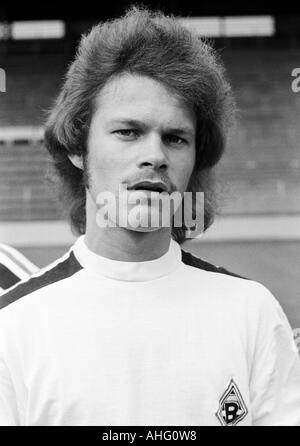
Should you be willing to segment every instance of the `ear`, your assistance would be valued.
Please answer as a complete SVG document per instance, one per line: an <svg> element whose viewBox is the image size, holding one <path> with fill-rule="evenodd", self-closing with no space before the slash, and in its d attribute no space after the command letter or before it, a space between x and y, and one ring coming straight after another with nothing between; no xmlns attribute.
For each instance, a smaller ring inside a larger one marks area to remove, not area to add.
<svg viewBox="0 0 300 446"><path fill-rule="evenodd" d="M72 155L68 155L68 157L72 164L79 169L83 170L83 161L82 156L73 154Z"/></svg>

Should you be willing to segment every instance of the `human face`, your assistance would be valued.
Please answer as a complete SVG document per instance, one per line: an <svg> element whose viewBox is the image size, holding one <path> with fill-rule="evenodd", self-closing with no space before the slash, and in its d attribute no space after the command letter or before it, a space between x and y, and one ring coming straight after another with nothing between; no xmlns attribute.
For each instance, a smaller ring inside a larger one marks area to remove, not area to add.
<svg viewBox="0 0 300 446"><path fill-rule="evenodd" d="M182 195L186 190L195 162L195 141L196 121L194 113L175 95L160 83L146 76L123 74L107 83L96 98L96 109L91 122L88 140L88 155L87 164L89 183L89 192L95 202L100 192L110 191L118 198L119 190L119 185L130 187L138 182L149 179L155 181L162 181L168 186L168 192L179 191ZM154 230L150 226L145 228L133 228L128 225L128 229L143 231ZM149 213L148 205L140 207L141 213Z"/></svg>

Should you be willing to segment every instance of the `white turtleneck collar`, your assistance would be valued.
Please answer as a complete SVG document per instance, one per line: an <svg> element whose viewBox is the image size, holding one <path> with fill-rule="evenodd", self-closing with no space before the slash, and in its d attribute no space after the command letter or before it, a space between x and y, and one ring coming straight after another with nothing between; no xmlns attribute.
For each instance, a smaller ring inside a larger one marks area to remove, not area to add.
<svg viewBox="0 0 300 446"><path fill-rule="evenodd" d="M84 239L84 235L77 239L73 247L73 251L77 259L84 269L86 268L98 274L115 280L130 281L148 281L160 278L171 273L181 265L181 249L179 244L172 239L171 239L168 251L162 256L154 260L137 262L121 261L113 260L99 255L91 251L87 246Z"/></svg>

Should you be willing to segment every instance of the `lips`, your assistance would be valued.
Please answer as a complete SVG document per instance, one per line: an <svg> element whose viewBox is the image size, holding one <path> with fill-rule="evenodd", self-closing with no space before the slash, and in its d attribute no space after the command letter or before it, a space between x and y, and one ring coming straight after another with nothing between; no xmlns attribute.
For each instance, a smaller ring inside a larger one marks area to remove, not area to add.
<svg viewBox="0 0 300 446"><path fill-rule="evenodd" d="M142 181L135 184L128 189L135 190L147 190L161 193L162 192L168 192L169 188L168 187L165 183L158 181L160 182L156 182L145 180L147 181Z"/></svg>

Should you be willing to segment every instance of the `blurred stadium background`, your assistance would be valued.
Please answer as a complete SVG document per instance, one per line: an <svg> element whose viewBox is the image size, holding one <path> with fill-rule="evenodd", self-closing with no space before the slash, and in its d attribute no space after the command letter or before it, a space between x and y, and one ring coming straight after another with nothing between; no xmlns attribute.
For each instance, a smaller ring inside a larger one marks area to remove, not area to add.
<svg viewBox="0 0 300 446"><path fill-rule="evenodd" d="M182 18L186 25L195 27L200 34L208 37L220 51L235 91L239 113L236 127L231 132L227 152L217 170L222 207L214 225L203 237L187 242L183 247L208 260L242 275L262 282L272 291L284 308L294 329L300 326L300 94L292 91L292 70L300 66L300 3L298 11L290 5L270 6L255 1L245 6L235 2L203 2L197 6L189 1L144 2L145 5L162 9L165 13L173 13ZM118 1L103 5L87 1L77 9L70 10L66 2L37 3L29 1L21 5L2 0L0 7L0 66L6 73L6 92L0 92L0 241L16 247L39 266L44 266L65 252L74 239L67 224L62 217L46 182L47 154L42 144L45 112L52 104L81 34L98 21L117 16L124 11L129 2Z"/></svg>

